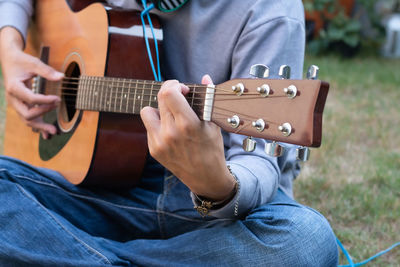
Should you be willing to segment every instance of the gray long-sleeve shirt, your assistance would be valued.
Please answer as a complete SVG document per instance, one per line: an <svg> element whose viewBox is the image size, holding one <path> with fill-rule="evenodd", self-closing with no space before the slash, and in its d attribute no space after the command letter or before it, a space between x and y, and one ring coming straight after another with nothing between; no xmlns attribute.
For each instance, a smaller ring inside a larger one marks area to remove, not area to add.
<svg viewBox="0 0 400 267"><path fill-rule="evenodd" d="M177 79L183 82L192 82L199 83L203 74L209 73L217 84L232 78L247 77L251 65L259 63L268 65L271 69L270 78L277 78L279 66L285 64L292 67L292 78L301 78L302 74L305 40L304 11L300 0L200 0L191 0L181 10L171 13L158 13L164 30L162 70L164 79ZM226 159L239 180L240 190L231 202L224 207L210 214L219 217L234 217L235 202L239 201L239 214L245 214L253 208L271 200L279 187L292 197L292 180L298 175L299 165L295 158L295 151L291 147L280 159L267 156L264 151L266 140L258 139L256 150L251 153L243 151L242 146L243 135L223 133ZM0 27L14 26L25 38L29 17L32 13L32 5L30 0L0 0ZM136 6L135 0L108 0L116 4L126 7Z"/></svg>

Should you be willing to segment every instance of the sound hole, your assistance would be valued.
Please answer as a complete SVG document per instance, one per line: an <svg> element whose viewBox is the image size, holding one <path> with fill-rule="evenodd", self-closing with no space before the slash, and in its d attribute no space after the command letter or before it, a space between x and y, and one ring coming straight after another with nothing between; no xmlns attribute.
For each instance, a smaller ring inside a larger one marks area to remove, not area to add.
<svg viewBox="0 0 400 267"><path fill-rule="evenodd" d="M68 66L65 72L65 79L62 85L61 92L61 102L58 114L58 124L60 128L63 132L70 132L77 123L80 112L76 110L76 104L79 78L81 74L81 71L78 63L72 61Z"/></svg>
<svg viewBox="0 0 400 267"><path fill-rule="evenodd" d="M65 117L66 121L71 121L75 114L76 110L76 101L78 85L78 80L72 79L67 79L63 86L62 91L62 101L65 105ZM68 67L66 71L66 77L71 78L79 78L80 74L80 69L78 64L74 62L68 66Z"/></svg>

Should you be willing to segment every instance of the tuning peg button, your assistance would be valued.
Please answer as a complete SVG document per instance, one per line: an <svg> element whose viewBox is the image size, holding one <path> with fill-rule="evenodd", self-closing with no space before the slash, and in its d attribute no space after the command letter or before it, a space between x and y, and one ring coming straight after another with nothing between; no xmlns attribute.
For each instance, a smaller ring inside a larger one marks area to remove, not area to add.
<svg viewBox="0 0 400 267"><path fill-rule="evenodd" d="M283 125L278 126L278 130L285 136L286 136L286 137L291 135L292 133L292 128L291 124L286 122L286 123L281 124Z"/></svg>
<svg viewBox="0 0 400 267"><path fill-rule="evenodd" d="M270 86L266 84L262 85L262 86L257 88L257 92L263 97L268 97L271 91Z"/></svg>
<svg viewBox="0 0 400 267"><path fill-rule="evenodd" d="M264 130L266 126L266 124L264 120L263 119L259 119L257 120L252 122L252 126L256 128L256 130L260 132L264 131Z"/></svg>
<svg viewBox="0 0 400 267"><path fill-rule="evenodd" d="M267 155L274 157L278 157L282 156L285 150L285 148L277 143L275 142L271 142L273 143L267 143L265 146L265 151Z"/></svg>
<svg viewBox="0 0 400 267"><path fill-rule="evenodd" d="M237 84L233 86L232 85L232 90L236 95L241 96L244 92L245 88L243 83L239 83Z"/></svg>
<svg viewBox="0 0 400 267"><path fill-rule="evenodd" d="M239 116L237 115L236 115L232 116L233 117L227 119L227 121L231 126L233 128L238 128L240 124L240 121L241 123Z"/></svg>
<svg viewBox="0 0 400 267"><path fill-rule="evenodd" d="M250 75L257 78L268 78L269 76L269 67L266 66L262 64L256 64L252 66L251 65L250 71Z"/></svg>
<svg viewBox="0 0 400 267"><path fill-rule="evenodd" d="M310 156L310 149L307 147L299 147L301 148L297 148L296 152L297 156L297 160L305 162L308 161L308 160Z"/></svg>
<svg viewBox="0 0 400 267"><path fill-rule="evenodd" d="M252 137L248 137L243 140L243 146L242 146L244 150L244 151L249 152L253 152L255 150L256 146L256 142Z"/></svg>
<svg viewBox="0 0 400 267"><path fill-rule="evenodd" d="M291 70L290 66L286 65L282 65L281 67L280 65L279 71L279 75L281 78L282 79L290 79L291 75Z"/></svg>
<svg viewBox="0 0 400 267"><path fill-rule="evenodd" d="M315 80L318 79L319 71L319 67L315 65L311 65L308 69L307 74L307 79L311 80Z"/></svg>

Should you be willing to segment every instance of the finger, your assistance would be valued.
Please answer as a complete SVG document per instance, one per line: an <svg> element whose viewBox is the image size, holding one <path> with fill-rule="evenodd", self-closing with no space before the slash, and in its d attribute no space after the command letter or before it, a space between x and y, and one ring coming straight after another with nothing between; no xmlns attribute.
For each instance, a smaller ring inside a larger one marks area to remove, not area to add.
<svg viewBox="0 0 400 267"><path fill-rule="evenodd" d="M210 75L207 74L202 77L202 81L201 83L205 85L212 84L213 84L213 82L210 76Z"/></svg>
<svg viewBox="0 0 400 267"><path fill-rule="evenodd" d="M165 102L164 104L176 120L192 120L198 118L194 112L190 107L188 102L183 94L184 92L188 92L189 88L187 86L177 82L171 84L166 84L163 92L162 93L162 98ZM160 111L161 113L161 108Z"/></svg>
<svg viewBox="0 0 400 267"><path fill-rule="evenodd" d="M47 132L41 131L42 138L46 140L49 139L50 136Z"/></svg>
<svg viewBox="0 0 400 267"><path fill-rule="evenodd" d="M160 118L162 126L163 127L173 126L175 124L173 115L166 104L166 98L169 98L168 94L167 90L168 90L172 87L176 86L179 82L175 80L170 80L165 82L164 82L158 94L158 107L160 115Z"/></svg>
<svg viewBox="0 0 400 267"><path fill-rule="evenodd" d="M30 111L28 107L23 103L13 98L12 103L12 104L14 108L21 117L23 118L27 125L33 128L38 130L45 131L52 134L56 134L57 130L55 126L51 124L44 123L41 117L37 116L34 116L29 113ZM39 113L36 109L34 112ZM51 106L46 108L51 109Z"/></svg>
<svg viewBox="0 0 400 267"><path fill-rule="evenodd" d="M38 118L34 120L32 120L27 122L27 125L35 129L39 130L44 138L47 134L47 138L48 136L48 134L54 135L57 133L57 129L54 125L46 123L41 119L43 118ZM45 136L43 136L43 132L44 134ZM46 137L45 139L47 139Z"/></svg>
<svg viewBox="0 0 400 267"><path fill-rule="evenodd" d="M25 104L19 101L17 101L17 102L14 107L15 107L17 111L25 120L30 121L28 120L33 120L56 108L56 105L52 104L50 104L38 105L30 108Z"/></svg>
<svg viewBox="0 0 400 267"><path fill-rule="evenodd" d="M160 114L158 110L154 108L148 106L143 108L140 112L140 115L148 134L152 136L156 135L159 131L160 125Z"/></svg>
<svg viewBox="0 0 400 267"><path fill-rule="evenodd" d="M55 81L60 80L64 77L64 74L60 72L57 71L51 67L47 65L37 58L32 57L31 64L32 64L32 68L34 73L43 77L49 80Z"/></svg>
<svg viewBox="0 0 400 267"><path fill-rule="evenodd" d="M10 91L11 94L18 99L32 106L33 105L50 104L54 104L56 105L61 101L59 97L54 95L48 95L36 94L34 93L25 86L24 83L20 82L16 82L12 87Z"/></svg>

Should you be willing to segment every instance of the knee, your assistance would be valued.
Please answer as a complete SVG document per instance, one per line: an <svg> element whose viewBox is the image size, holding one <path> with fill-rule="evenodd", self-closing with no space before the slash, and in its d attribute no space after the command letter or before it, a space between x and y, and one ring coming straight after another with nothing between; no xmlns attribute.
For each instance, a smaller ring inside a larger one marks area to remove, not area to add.
<svg viewBox="0 0 400 267"><path fill-rule="evenodd" d="M265 216L261 212L252 220L247 220L247 227L263 243L263 254L269 256L265 256L265 262L272 265L277 264L280 266L337 266L338 262L338 250L336 242L336 238L328 222L322 215L315 211L306 207L299 205L294 206L290 205L278 205L272 207L272 210L268 210L269 216Z"/></svg>
<svg viewBox="0 0 400 267"><path fill-rule="evenodd" d="M292 220L291 238L290 243L297 255L296 255L299 263L298 266L337 266L338 262L338 249L335 236L331 227L326 219L319 213L307 207L301 207L301 213L297 214Z"/></svg>

